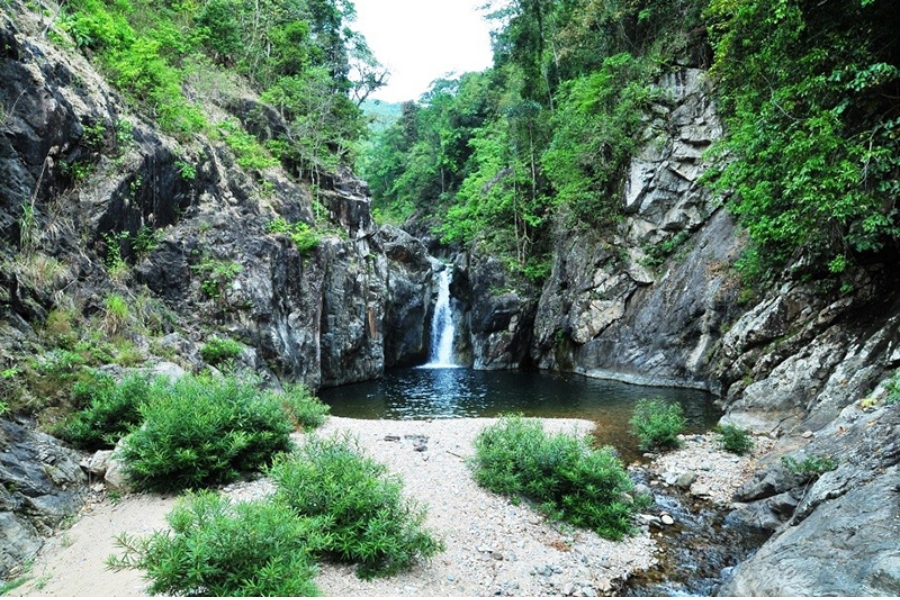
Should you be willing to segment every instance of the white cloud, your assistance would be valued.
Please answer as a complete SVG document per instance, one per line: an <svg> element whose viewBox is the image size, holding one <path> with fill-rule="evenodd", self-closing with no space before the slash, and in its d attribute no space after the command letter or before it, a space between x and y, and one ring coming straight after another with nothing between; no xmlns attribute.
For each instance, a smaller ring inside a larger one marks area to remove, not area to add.
<svg viewBox="0 0 900 600"><path fill-rule="evenodd" d="M428 89L431 82L451 72L460 73L485 70L491 65L490 28L477 9L485 0L354 0L358 18L352 25L353 29L363 34L376 57L391 73L388 85L374 93L371 98L392 102L416 100Z"/></svg>

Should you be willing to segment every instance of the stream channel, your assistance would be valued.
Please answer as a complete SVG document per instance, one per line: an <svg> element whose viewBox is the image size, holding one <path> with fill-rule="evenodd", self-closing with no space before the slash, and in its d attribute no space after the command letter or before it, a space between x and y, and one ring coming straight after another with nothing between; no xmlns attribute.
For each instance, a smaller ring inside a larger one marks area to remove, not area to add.
<svg viewBox="0 0 900 600"><path fill-rule="evenodd" d="M455 365L453 353L454 322L449 291L449 268L438 272L439 285L431 331L431 355L428 364L419 367L389 371L379 380L320 390L320 399L330 406L332 415L360 419L435 419L473 417L494 417L505 414L521 414L527 417L588 419L596 425L593 435L596 446L612 445L626 464L647 461L638 449L638 440L630 431L629 423L637 400L651 397L679 403L687 419L686 434L704 434L715 426L722 414L708 393L690 389L645 387L569 374L538 372L477 371ZM660 547L659 564L651 570L632 577L617 593L637 596L712 595L721 581L723 572L760 546L763 541L758 535L726 525L724 512L708 505L700 504L672 489L654 488L656 508L673 516L678 524L663 530L657 541ZM649 484L645 469L632 471L640 483Z"/></svg>

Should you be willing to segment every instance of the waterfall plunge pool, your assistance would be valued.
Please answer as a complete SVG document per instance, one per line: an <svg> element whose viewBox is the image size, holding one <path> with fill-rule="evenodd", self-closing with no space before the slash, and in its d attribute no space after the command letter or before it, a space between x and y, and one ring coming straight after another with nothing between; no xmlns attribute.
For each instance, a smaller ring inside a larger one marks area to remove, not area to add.
<svg viewBox="0 0 900 600"><path fill-rule="evenodd" d="M427 419L477 417L495 417L503 414L520 413L529 417L586 419L595 423L594 437L599 445L611 445L618 449L624 459L633 460L639 457L637 438L631 434L629 424L636 402L642 398L655 397L680 403L688 420L687 434L706 432L715 426L722 413L712 402L711 395L703 391L687 389L646 387L570 374L535 372L479 371L462 368L412 368L388 371L382 379L321 390L319 394L335 416L363 419Z"/></svg>

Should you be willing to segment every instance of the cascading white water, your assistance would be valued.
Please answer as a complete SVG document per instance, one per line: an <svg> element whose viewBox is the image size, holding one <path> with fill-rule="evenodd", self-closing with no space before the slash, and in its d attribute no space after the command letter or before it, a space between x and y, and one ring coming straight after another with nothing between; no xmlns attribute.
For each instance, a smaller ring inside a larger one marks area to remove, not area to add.
<svg viewBox="0 0 900 600"><path fill-rule="evenodd" d="M455 328L451 313L449 288L451 275L449 269L444 269L438 273L439 279L439 289L432 322L431 335L431 347L429 361L425 368L454 368L459 366L453 362L453 345L455 334Z"/></svg>

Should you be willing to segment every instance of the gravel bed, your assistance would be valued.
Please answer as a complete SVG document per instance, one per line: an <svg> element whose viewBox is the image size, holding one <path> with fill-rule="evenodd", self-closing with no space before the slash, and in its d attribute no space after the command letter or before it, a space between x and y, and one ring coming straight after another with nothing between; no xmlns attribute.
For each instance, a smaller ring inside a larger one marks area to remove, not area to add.
<svg viewBox="0 0 900 600"><path fill-rule="evenodd" d="M677 486L690 490L691 495L699 499L705 499L722 506L730 506L735 491L751 477L759 458L770 451L775 443L774 439L761 435L752 436L754 443L753 450L745 455L739 456L720 449L716 434L681 436L683 444L681 449L655 456L649 469L657 478L651 485L664 487Z"/></svg>
<svg viewBox="0 0 900 600"><path fill-rule="evenodd" d="M473 438L494 419L454 419L423 421L359 420L331 417L318 434L325 436L346 432L356 437L362 450L403 479L405 495L429 507L426 525L445 541L446 551L406 573L368 581L357 578L352 566L322 565L316 581L326 596L526 596L599 595L612 590L616 580L654 563L655 544L645 532L618 542L607 541L589 532L547 522L539 513L524 504L514 505L507 499L477 487L464 460L473 453ZM271 483L264 479L225 488L230 497L243 500L260 498L271 492ZM580 419L544 420L547 431L588 432L594 424Z"/></svg>
<svg viewBox="0 0 900 600"><path fill-rule="evenodd" d="M647 526L640 527L637 534L617 543L604 540L592 533L549 522L526 504L515 505L505 498L485 491L475 484L465 460L473 454L473 438L494 419L455 419L424 421L373 421L331 417L318 433L325 436L347 432L356 437L362 450L404 480L404 494L428 507L427 526L445 541L446 551L405 573L392 577L367 581L357 578L352 566L322 565L316 581L326 596L591 596L615 593L616 582L657 563L657 545ZM104 565L106 557L119 551L113 540L124 531L140 535L165 527L164 517L176 499L148 494L134 494L89 505L74 525L50 540L30 571L31 581L9 595L46 596L102 596L145 595L142 573L134 571L109 572ZM712 434L686 437L683 449L655 457L648 467L654 487L676 486L680 477L690 475L690 493L723 505L730 502L733 491L750 476L755 461L775 442L758 436L754 453L744 458L719 451ZM265 478L229 485L222 491L236 500L262 499L272 492L272 483ZM570 419L542 420L548 430L587 433L594 425L589 421Z"/></svg>

